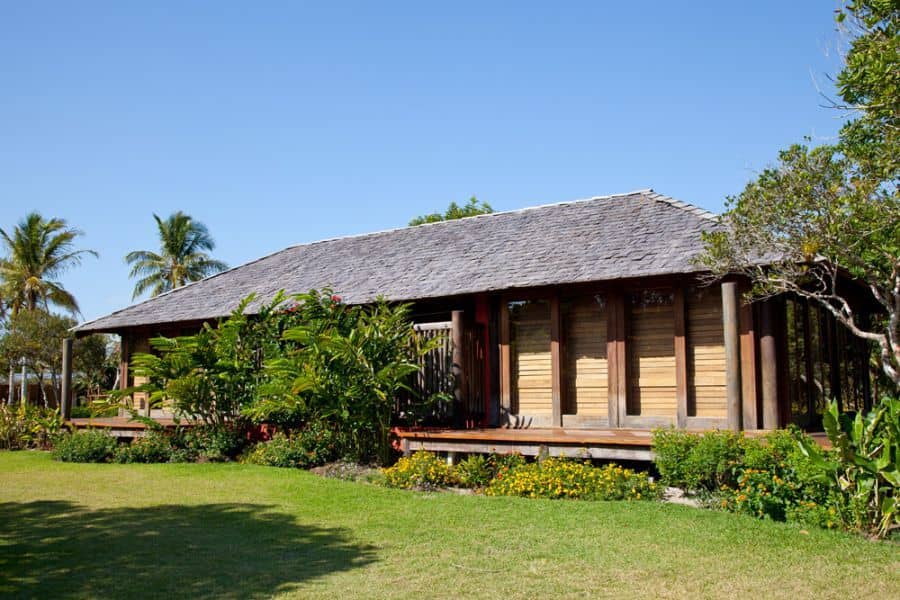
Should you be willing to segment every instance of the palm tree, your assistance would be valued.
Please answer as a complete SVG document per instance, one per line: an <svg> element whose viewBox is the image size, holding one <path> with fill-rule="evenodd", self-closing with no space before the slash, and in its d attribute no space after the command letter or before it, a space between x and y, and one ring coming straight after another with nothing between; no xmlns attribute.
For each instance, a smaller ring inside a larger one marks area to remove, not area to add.
<svg viewBox="0 0 900 600"><path fill-rule="evenodd" d="M132 251L124 259L131 267L130 278L139 278L135 285L133 299L138 297L149 289L152 297L227 269L227 265L223 262L210 257L206 252L215 249L215 243L205 225L180 211L163 220L154 213L160 239L160 252L144 251Z"/></svg>
<svg viewBox="0 0 900 600"><path fill-rule="evenodd" d="M67 226L66 220L55 218L45 220L38 212L31 212L9 233L0 228L0 240L8 255L0 260L0 291L11 314L17 314L21 309L33 310L39 307L49 311L49 305L53 304L74 314L79 314L79 307L73 295L65 290L57 278L70 268L79 265L84 254L99 256L94 250L74 250L74 240L83 232Z"/></svg>

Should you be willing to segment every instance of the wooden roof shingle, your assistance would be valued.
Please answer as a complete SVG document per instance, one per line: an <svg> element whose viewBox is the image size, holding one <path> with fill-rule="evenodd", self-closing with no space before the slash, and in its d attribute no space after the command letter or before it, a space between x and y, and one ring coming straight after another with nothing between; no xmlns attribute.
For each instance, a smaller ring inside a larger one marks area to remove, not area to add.
<svg viewBox="0 0 900 600"><path fill-rule="evenodd" d="M697 272L692 259L702 250L701 231L717 228L717 215L646 189L630 193L599 197L297 245L288 248L82 324L74 329L80 333L117 330L143 325L211 319L228 315L246 295L256 292L257 300L247 311L252 312L282 289L292 294L329 286L349 304L368 303L381 296L394 301L423 299L516 288Z"/></svg>

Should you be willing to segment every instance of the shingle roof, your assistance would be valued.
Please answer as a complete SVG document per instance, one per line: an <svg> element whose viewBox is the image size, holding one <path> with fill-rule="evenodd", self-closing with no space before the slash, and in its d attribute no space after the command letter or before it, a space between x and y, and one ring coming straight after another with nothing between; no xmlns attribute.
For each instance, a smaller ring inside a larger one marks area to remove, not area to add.
<svg viewBox="0 0 900 600"><path fill-rule="evenodd" d="M390 300L413 300L516 288L694 272L698 270L691 260L702 248L700 232L717 228L717 215L646 189L625 194L613 195L315 242L293 246L78 326L76 332L109 331L140 325L208 319L228 315L251 291L257 293L257 303L248 307L250 313L282 288L291 294L329 286L349 304L366 303L381 295Z"/></svg>

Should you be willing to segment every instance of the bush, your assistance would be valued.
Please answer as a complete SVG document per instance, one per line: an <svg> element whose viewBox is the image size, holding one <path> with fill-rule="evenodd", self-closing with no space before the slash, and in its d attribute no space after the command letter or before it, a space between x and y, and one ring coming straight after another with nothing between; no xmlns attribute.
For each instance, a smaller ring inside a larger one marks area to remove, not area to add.
<svg viewBox="0 0 900 600"><path fill-rule="evenodd" d="M456 484L457 480L451 467L433 453L425 451L419 451L408 457L403 457L392 467L383 469L385 485L396 488L429 490Z"/></svg>
<svg viewBox="0 0 900 600"><path fill-rule="evenodd" d="M174 450L171 437L162 432L152 431L145 436L136 438L128 445L123 445L118 448L113 459L116 463L164 463L172 461Z"/></svg>
<svg viewBox="0 0 900 600"><path fill-rule="evenodd" d="M660 429L654 431L653 437L654 461L664 484L682 488L688 491L703 494L715 492L724 486L732 487L736 479L735 467L743 460L746 441L742 435L727 431L712 431L698 434L670 428L666 430Z"/></svg>
<svg viewBox="0 0 900 600"><path fill-rule="evenodd" d="M185 460L199 460L211 462L222 462L236 459L246 447L246 439L241 430L237 428L228 427L196 426L183 429L173 441L174 450L183 456Z"/></svg>
<svg viewBox="0 0 900 600"><path fill-rule="evenodd" d="M525 460L522 455L516 453L504 455L492 454L487 456L479 454L471 455L455 466L453 470L459 484L464 487L473 488L479 488L486 487L500 473L525 464Z"/></svg>
<svg viewBox="0 0 900 600"><path fill-rule="evenodd" d="M87 418L110 417L114 417L118 415L119 406L109 406L93 408L89 405L83 405L81 406L75 406L71 408L71 418Z"/></svg>
<svg viewBox="0 0 900 600"><path fill-rule="evenodd" d="M53 452L54 459L64 462L99 463L109 462L114 456L117 448L117 440L104 431L93 429L89 429L62 436L57 438Z"/></svg>
<svg viewBox="0 0 900 600"><path fill-rule="evenodd" d="M661 488L651 481L646 473L637 472L612 464L596 468L587 463L558 458L549 458L543 461L525 464L499 473L485 491L488 496L513 496L556 499L563 498L589 500L645 500L656 499L660 496Z"/></svg>
<svg viewBox="0 0 900 600"><path fill-rule="evenodd" d="M268 466L299 468L309 468L321 465L338 458L337 447L333 431L320 425L315 425L296 433L290 437L282 433L276 433L271 440L257 444L244 458L246 463Z"/></svg>
<svg viewBox="0 0 900 600"><path fill-rule="evenodd" d="M39 407L27 406L12 407L5 405L0 405L0 449L14 450L27 448L38 449L48 449L52 444L53 439L64 430L64 423L58 411Z"/></svg>

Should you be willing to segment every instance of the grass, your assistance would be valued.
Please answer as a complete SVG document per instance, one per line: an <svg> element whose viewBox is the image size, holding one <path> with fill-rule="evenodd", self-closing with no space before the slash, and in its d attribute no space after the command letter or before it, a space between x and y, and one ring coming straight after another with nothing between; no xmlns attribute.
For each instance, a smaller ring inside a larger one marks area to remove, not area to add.
<svg viewBox="0 0 900 600"><path fill-rule="evenodd" d="M54 598L142 597L197 598L332 597L597 597L734 597L740 595L773 598L900 597L900 546L833 532L809 530L722 513L654 503L592 503L413 493L320 478L306 472L242 465L72 465L53 462L47 454L35 452L0 452L0 596Z"/></svg>

